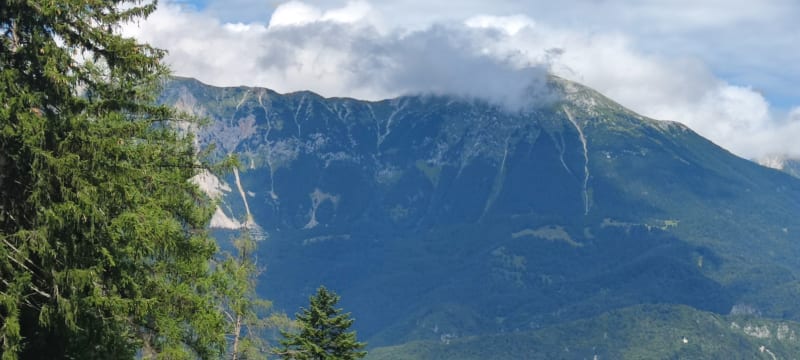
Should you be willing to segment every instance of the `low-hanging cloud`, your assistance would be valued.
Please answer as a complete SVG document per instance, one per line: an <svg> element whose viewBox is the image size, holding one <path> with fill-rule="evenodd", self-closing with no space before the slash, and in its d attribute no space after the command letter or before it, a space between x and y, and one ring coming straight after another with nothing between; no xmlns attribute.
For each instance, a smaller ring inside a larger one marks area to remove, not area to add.
<svg viewBox="0 0 800 360"><path fill-rule="evenodd" d="M471 29L464 27L438 25L427 29L406 34L396 33L380 34L370 25L356 26L334 22L323 21L303 26L272 27L268 33L260 60L263 67L290 74L294 77L304 77L302 73L311 74L323 83L323 94L348 95L370 99L383 98L408 94L445 94L484 100L516 109L542 100L548 72L544 65L515 58L511 53L503 58L483 53L480 42L497 40L493 31ZM314 78L298 86L315 89Z"/></svg>
<svg viewBox="0 0 800 360"><path fill-rule="evenodd" d="M168 4L152 16L144 26L127 28L126 32L170 51L168 60L178 75L191 76L215 85L227 86L246 85L267 87L283 92L310 90L326 96L346 96L370 100L376 100L410 94L444 94L480 99L515 109L550 99L545 89L547 70L542 64L508 55L486 54L482 43L498 40L494 29L474 29L459 24L439 25L412 32L380 30L374 22L375 15L367 2L351 2L345 7L324 11L294 0L277 8L266 26L258 24L223 23L199 13Z"/></svg>
<svg viewBox="0 0 800 360"><path fill-rule="evenodd" d="M346 96L373 100L414 93L450 94L481 99L514 107L531 102L532 93L544 83L548 71L593 87L628 107L650 117L683 122L713 141L741 156L753 158L775 153L800 156L800 122L796 111L789 115L776 114L762 94L748 87L731 84L716 77L703 62L692 58L671 58L642 52L625 33L586 31L546 26L525 15L502 16L477 15L458 21L435 23L411 29L396 26L396 21L386 21L389 16L364 1L352 1L343 6L323 9L296 1L280 5L267 20L249 23L223 23L212 16L167 3L140 26L129 26L127 33L169 50L168 60L179 75L192 76L209 83L222 86L235 85L265 86L280 91L312 90L326 96Z"/></svg>

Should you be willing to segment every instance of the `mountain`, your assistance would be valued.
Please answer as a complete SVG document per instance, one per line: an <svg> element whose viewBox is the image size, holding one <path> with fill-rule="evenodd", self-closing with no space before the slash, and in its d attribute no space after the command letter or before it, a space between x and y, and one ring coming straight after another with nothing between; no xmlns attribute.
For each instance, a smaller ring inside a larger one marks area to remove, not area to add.
<svg viewBox="0 0 800 360"><path fill-rule="evenodd" d="M222 241L243 226L259 236L259 261L267 264L258 291L291 314L322 283L342 295L342 306L353 314L360 337L372 347L401 346L376 350L376 357L389 351L404 352L402 344L455 344L466 349L516 341L527 334L538 339L542 353L589 345L578 336L580 328L631 327L642 318L656 317L653 330L662 334L697 325L696 317L711 317L705 327L716 332L732 316L757 316L774 327L800 320L800 180L733 155L678 123L645 118L582 85L552 76L547 85L548 99L522 109L509 109L473 99L427 95L371 102L345 98L325 98L310 92L283 94L261 88L218 88L180 77L167 84L161 101L210 120L210 125L195 129L200 145L216 144L215 156L237 153L243 167L223 177L205 173L197 182L221 200L212 224ZM756 345L790 353L794 345L773 346L777 333L761 338L741 331L727 333L735 344L762 355ZM634 351L657 350L658 343L634 344L639 327L613 342ZM565 335L557 340L543 337L553 330ZM438 358L442 353L430 352L415 358ZM661 316L662 312L681 314L673 318Z"/></svg>

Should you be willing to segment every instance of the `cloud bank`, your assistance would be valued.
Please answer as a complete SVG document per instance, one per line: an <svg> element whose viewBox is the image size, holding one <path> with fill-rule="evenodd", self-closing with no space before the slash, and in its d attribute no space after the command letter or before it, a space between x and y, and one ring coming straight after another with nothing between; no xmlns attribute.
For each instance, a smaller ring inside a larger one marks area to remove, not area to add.
<svg viewBox="0 0 800 360"><path fill-rule="evenodd" d="M280 4L267 19L238 23L220 21L213 14L166 3L143 24L127 26L125 33L169 50L168 61L178 75L191 76L211 84L222 86L248 85L268 87L281 92L311 90L326 96L345 96L374 100L412 93L452 94L516 106L528 101L537 84L542 83L547 71L592 87L624 105L649 117L679 121L740 156L751 158L772 154L800 155L800 111L800 107L779 115L762 94L746 85L732 84L716 76L704 61L694 57L670 57L643 50L631 36L621 31L600 31L545 25L526 15L497 16L477 13L458 19L441 19L431 23L403 26L385 4L379 7L365 1L314 6L297 1ZM737 22L742 14L735 12L731 16L718 18L718 22ZM675 18L691 24L692 18ZM500 9L512 3L501 1Z"/></svg>
<svg viewBox="0 0 800 360"><path fill-rule="evenodd" d="M312 90L326 96L345 96L373 100L418 93L448 94L481 99L515 108L526 105L546 80L547 70L544 65L509 52L505 54L487 54L485 44L499 40L500 33L489 29L473 29L460 24L442 24L411 32L387 31L374 21L378 16L367 2L350 2L346 6L325 11L293 0L276 8L267 24L222 23L213 18L169 4L158 11L143 26L127 28L127 33L171 51L168 60L177 74L191 76L214 85L241 85L264 86L280 91Z"/></svg>

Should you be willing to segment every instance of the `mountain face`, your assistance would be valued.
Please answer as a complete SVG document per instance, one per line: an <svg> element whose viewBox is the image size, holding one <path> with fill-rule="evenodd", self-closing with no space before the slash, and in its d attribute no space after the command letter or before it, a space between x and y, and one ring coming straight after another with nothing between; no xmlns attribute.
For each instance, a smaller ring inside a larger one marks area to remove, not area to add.
<svg viewBox="0 0 800 360"><path fill-rule="evenodd" d="M221 177L205 173L197 182L221 202L212 224L222 241L243 226L259 236L259 261L266 264L258 291L291 314L322 283L342 295L342 306L353 314L359 337L376 347L423 341L444 343L477 335L485 342L509 334L543 331L594 321L617 327L637 320L630 315L676 306L711 316L752 316L790 322L800 318L800 180L730 154L678 123L652 120L639 116L586 87L553 77L548 84L556 99L525 110L509 110L479 101L440 96L410 96L375 102L322 97L309 92L282 94L259 88L218 88L180 77L168 83L161 101L210 119L210 125L196 129L200 145L216 144L215 155L238 154L242 168ZM560 352L570 340L565 337L551 345ZM693 316L676 316L674 329Z"/></svg>

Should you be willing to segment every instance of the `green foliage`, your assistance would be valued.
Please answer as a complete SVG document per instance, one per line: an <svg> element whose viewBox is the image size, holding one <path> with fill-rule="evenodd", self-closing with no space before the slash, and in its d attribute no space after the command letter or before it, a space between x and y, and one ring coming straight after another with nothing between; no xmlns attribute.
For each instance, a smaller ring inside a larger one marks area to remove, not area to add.
<svg viewBox="0 0 800 360"><path fill-rule="evenodd" d="M240 236L233 240L234 254L227 252L223 254L223 258L216 273L220 297L218 301L227 320L228 326L227 337L229 355L233 360L242 359L264 359L270 350L266 340L274 336L267 333L271 328L292 329L292 322L285 314L277 313L269 313L272 305L269 301L259 298L255 291L259 271L255 254L257 243L246 228Z"/></svg>
<svg viewBox="0 0 800 360"><path fill-rule="evenodd" d="M750 316L725 316L696 310L689 307L676 305L639 305L602 314L592 318L555 325L536 330L519 331L502 334L445 339L438 341L416 341L396 346L378 348L371 351L367 359L373 360L456 359L461 360L480 359L669 359L757 359L794 358L800 349L800 343L797 336L800 325L794 322L763 319Z"/></svg>
<svg viewBox="0 0 800 360"><path fill-rule="evenodd" d="M310 305L308 309L302 308L300 313L296 314L299 329L297 333L282 332L284 338L281 342L282 348L278 350L278 354L284 359L309 360L347 360L363 358L367 353L361 350L367 345L357 341L355 332L347 332L354 322L349 313L342 313L342 309L334 308L341 298L324 287L320 287L315 295L309 298Z"/></svg>
<svg viewBox="0 0 800 360"><path fill-rule="evenodd" d="M215 304L215 282L208 264L218 249L204 229L213 210L207 197L188 181L199 169L192 136L178 132L173 126L184 119L167 107L153 105L160 83L169 70L160 62L164 52L118 34L119 25L146 17L155 10L155 1L5 1L0 8L0 174L0 350L3 360L45 358L101 359L147 357L178 359L218 357L225 348L224 321Z"/></svg>
<svg viewBox="0 0 800 360"><path fill-rule="evenodd" d="M415 163L417 169L418 169L424 173L426 177L430 180L433 186L437 186L441 175L441 167L433 166L422 160L417 160Z"/></svg>

